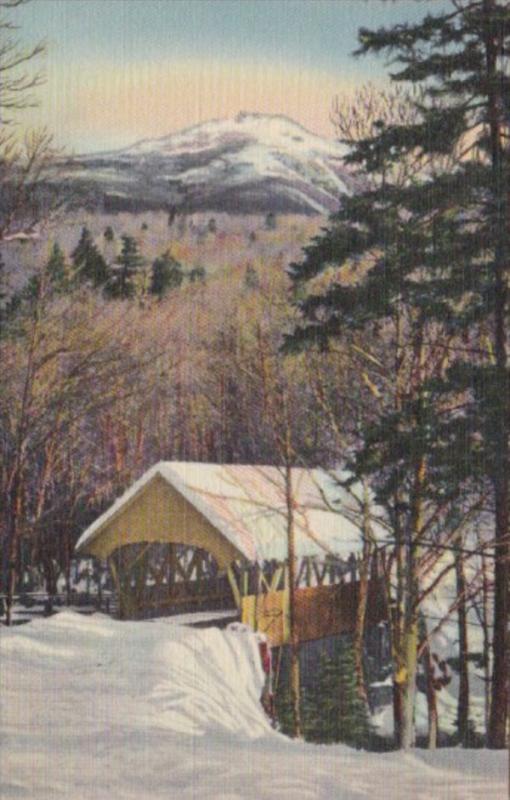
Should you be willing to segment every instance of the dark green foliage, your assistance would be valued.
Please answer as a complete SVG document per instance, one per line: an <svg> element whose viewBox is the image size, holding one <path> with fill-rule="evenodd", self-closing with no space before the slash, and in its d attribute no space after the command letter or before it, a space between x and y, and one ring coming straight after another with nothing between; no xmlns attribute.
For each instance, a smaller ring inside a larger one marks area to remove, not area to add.
<svg viewBox="0 0 510 800"><path fill-rule="evenodd" d="M6 274L6 269L2 254L0 251L0 336L2 332L4 322L8 315L9 306L7 281Z"/></svg>
<svg viewBox="0 0 510 800"><path fill-rule="evenodd" d="M190 271L188 276L191 283L204 283L206 279L206 269L202 266L194 266Z"/></svg>
<svg viewBox="0 0 510 800"><path fill-rule="evenodd" d="M250 290L254 290L260 288L260 283L257 271L252 265L247 265L245 272L244 281L246 288Z"/></svg>
<svg viewBox="0 0 510 800"><path fill-rule="evenodd" d="M74 266L76 280L80 283L90 283L94 288L98 288L102 286L107 282L109 275L109 269L105 260L99 251L88 228L83 226L79 242L71 255L72 262Z"/></svg>
<svg viewBox="0 0 510 800"><path fill-rule="evenodd" d="M152 266L151 283L150 292L156 296L161 297L165 295L167 291L178 288L182 283L184 276L181 264L172 256L168 250L156 259L155 259Z"/></svg>
<svg viewBox="0 0 510 800"><path fill-rule="evenodd" d="M471 2L468 9L429 15L420 23L360 33L360 53L384 52L400 67L393 79L421 85L424 94L415 102L415 122L405 125L379 125L377 134L353 145L348 160L373 178L368 189L343 201L342 209L332 217L329 227L306 248L301 262L290 266L303 321L286 344L289 350L312 344L327 347L329 339L359 331L369 335L381 325L407 325L404 334L408 351L419 346L419 336L429 339L434 325L434 336L454 340L449 359L449 371L434 379L422 369L423 382L397 412L371 422L365 433L366 449L358 470L371 473L392 461L397 468L384 480L388 495L401 480L407 469L423 454L435 461L436 474L449 491L470 476L479 479L483 469L490 478L503 468L500 443L508 440L510 376L500 351L499 363L490 363L490 350L478 347L483 330L505 316L510 249L507 229L510 156L502 144L495 144L490 127L491 116L510 104L510 81L501 63L493 65L493 85L487 83L487 35L504 43L510 53L509 10L505 2ZM317 294L306 293L306 284L332 264L349 266L356 280L335 284ZM463 412L437 419L438 402L465 393ZM406 179L393 179L392 166L421 162L424 168L410 171ZM476 131L479 159L464 137L468 130ZM436 162L433 170L425 166L425 158L448 154L450 161ZM458 151L467 147L466 157L458 159Z"/></svg>
<svg viewBox="0 0 510 800"><path fill-rule="evenodd" d="M351 640L342 638L336 644L331 654L322 652L313 684L302 688L302 705L301 712L304 738L308 741L318 743L345 743L355 747L368 747L371 737L371 730L368 711L356 690L354 655ZM288 670L282 667L275 697L275 709L279 729L286 735L292 735L293 727L293 715L288 674Z"/></svg>
<svg viewBox="0 0 510 800"><path fill-rule="evenodd" d="M353 144L348 161L364 173L364 191L345 200L327 229L306 248L302 261L290 268L303 321L286 344L289 349L312 345L327 347L331 338L361 336L375 349L379 332L384 330L386 350L394 349L394 384L404 360L420 354L406 374L393 403L381 379L379 408L363 418L358 432L361 440L352 468L357 475L370 475L380 501L396 500L389 513L402 531L412 523L413 479L420 467L426 470L426 494L455 518L455 495L468 497L491 488L494 505L496 558L491 719L489 745L504 747L506 718L505 645L508 615L508 514L510 491L510 381L508 345L510 301L510 195L510 155L508 135L508 109L510 105L510 6L498 0L474 0L429 14L416 24L405 23L373 31L361 29L359 53L384 53L391 64L393 80L421 88L420 100L409 98L415 114L406 124L374 124L375 134ZM316 293L307 290L311 279L333 266L350 272L353 280L331 283ZM444 343L446 355L434 370L433 353Z"/></svg>
<svg viewBox="0 0 510 800"><path fill-rule="evenodd" d="M122 235L122 250L114 266L110 277L105 287L105 292L106 296L112 299L129 299L135 296L136 290L136 279L144 264L144 261L139 251L137 242L133 237L126 235Z"/></svg>
<svg viewBox="0 0 510 800"><path fill-rule="evenodd" d="M275 213L273 212L269 212L266 214L265 221L265 228L268 230L275 230L277 226L277 222Z"/></svg>
<svg viewBox="0 0 510 800"><path fill-rule="evenodd" d="M71 273L70 267L66 262L65 256L58 242L54 242L49 258L40 271L30 277L21 293L13 298L9 305L13 307L20 302L27 301L31 303L43 294L48 298L71 291L75 283L75 277Z"/></svg>
<svg viewBox="0 0 510 800"><path fill-rule="evenodd" d="M69 269L65 259L65 256L57 241L55 242L52 249L46 268L50 282L54 287L57 292L64 291L69 288Z"/></svg>
<svg viewBox="0 0 510 800"><path fill-rule="evenodd" d="M287 676L282 675L275 695L275 714L279 730L286 736L292 737L295 729L294 718L290 688Z"/></svg>
<svg viewBox="0 0 510 800"><path fill-rule="evenodd" d="M342 638L331 656L324 652L321 656L316 680L313 686L304 693L303 706L304 731L306 740L321 743L329 743L342 742L355 747L367 746L371 732L368 714L365 704L360 698L356 688L354 656L351 643Z"/></svg>
<svg viewBox="0 0 510 800"><path fill-rule="evenodd" d="M167 222L168 228L172 227L173 223L174 223L177 212L177 210L175 206L170 207L168 214Z"/></svg>

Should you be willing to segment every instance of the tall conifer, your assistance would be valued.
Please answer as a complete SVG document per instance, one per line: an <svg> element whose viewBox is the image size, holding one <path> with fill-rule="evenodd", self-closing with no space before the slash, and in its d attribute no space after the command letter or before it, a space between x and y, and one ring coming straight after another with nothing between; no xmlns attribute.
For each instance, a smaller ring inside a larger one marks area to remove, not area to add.
<svg viewBox="0 0 510 800"><path fill-rule="evenodd" d="M350 265L358 278L350 285L341 280L300 302L305 323L294 333L293 344L322 342L351 330L387 330L389 320L393 325L396 354L416 353L417 359L394 407L365 431L365 447L356 469L378 474L380 492L393 500L394 518L398 529L404 509L402 533L410 599L415 592L412 562L419 544L419 509L412 504L417 481L426 481L438 495L458 492L461 482L490 480L494 497L496 546L492 699L488 743L493 747L504 747L507 704L505 662L508 616L509 553L510 403L508 362L509 186L510 10L508 2L493 0L455 0L447 11L429 14L418 24L405 23L375 31L361 29L359 54L384 53L391 59L393 80L421 86L416 121L405 125L381 124L377 134L359 142L349 160L382 179L346 202L325 233L310 246L291 272L297 285L306 284L330 265ZM440 331L446 355L436 377L430 372L432 333L435 344ZM413 642L408 641L401 676L410 701ZM420 165L413 177L401 184L394 180L395 168L407 160ZM438 424L437 412L447 397L462 398L462 405ZM403 722L407 730L404 747L412 743L408 720Z"/></svg>

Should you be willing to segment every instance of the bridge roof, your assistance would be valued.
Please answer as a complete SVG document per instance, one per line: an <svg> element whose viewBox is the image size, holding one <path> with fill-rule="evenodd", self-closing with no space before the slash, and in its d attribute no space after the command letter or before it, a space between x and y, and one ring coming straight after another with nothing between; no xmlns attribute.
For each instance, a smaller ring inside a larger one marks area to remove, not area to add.
<svg viewBox="0 0 510 800"><path fill-rule="evenodd" d="M122 544L149 540L193 544L207 549L225 566L235 558L244 557L250 561L285 560L287 551L287 526L288 522L285 469L272 466L238 465L180 462L159 462L146 472L83 533L76 546L77 551L105 557ZM360 489L348 491L340 486L336 475L319 469L296 468L290 470L292 489L296 550L296 556L316 555L323 558L327 553L346 558L360 547Z"/></svg>

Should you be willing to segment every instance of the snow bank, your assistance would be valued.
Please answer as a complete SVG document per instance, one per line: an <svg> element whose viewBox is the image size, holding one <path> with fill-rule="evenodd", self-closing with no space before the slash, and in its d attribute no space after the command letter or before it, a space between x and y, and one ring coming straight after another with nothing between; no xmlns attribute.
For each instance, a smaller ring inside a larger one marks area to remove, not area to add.
<svg viewBox="0 0 510 800"><path fill-rule="evenodd" d="M193 629L168 620L119 622L100 615L83 616L67 611L48 619L0 631L0 700L1 704L0 797L36 800L175 800L270 800L330 800L388 799L474 800L505 797L505 754L452 750L404 756L397 754L380 755L357 752L341 746L322 747L291 742L272 730L258 702L263 682L255 635L245 630Z"/></svg>

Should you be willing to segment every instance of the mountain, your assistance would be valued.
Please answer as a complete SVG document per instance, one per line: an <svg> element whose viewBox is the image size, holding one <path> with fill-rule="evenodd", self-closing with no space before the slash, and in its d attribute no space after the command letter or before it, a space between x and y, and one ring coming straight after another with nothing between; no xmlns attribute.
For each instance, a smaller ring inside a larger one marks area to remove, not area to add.
<svg viewBox="0 0 510 800"><path fill-rule="evenodd" d="M236 213L328 213L336 208L342 195L353 190L353 180L344 164L345 147L337 142L315 135L285 116L250 113L240 113L233 119L209 121L159 139L147 139L121 150L67 158L59 167L59 174L63 174L82 204L101 206L105 210L137 210L160 208L188 211L209 210Z"/></svg>

